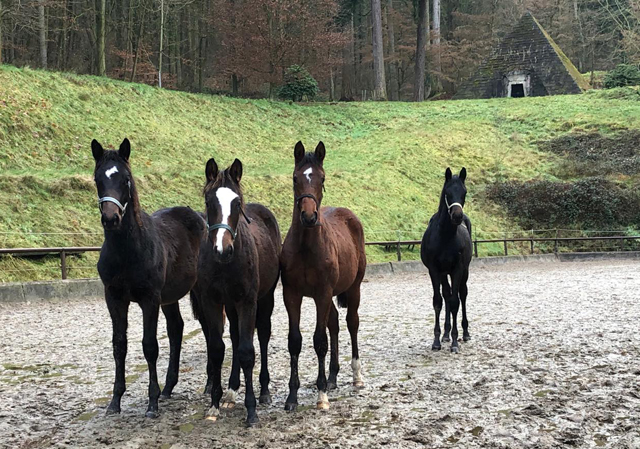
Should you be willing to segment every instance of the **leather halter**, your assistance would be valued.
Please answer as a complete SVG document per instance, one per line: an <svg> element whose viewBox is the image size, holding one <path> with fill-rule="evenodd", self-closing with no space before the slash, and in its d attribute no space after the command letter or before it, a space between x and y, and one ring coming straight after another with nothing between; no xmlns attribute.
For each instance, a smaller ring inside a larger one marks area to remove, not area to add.
<svg viewBox="0 0 640 449"><path fill-rule="evenodd" d="M98 200L98 205L101 212L102 212L102 204L106 202L110 202L116 205L119 209L123 217L124 216L129 202L125 202L124 205L117 199L113 197L105 196L107 197L100 197ZM129 194L129 198L131 198L131 183L129 180L128 184Z"/></svg>
<svg viewBox="0 0 640 449"><path fill-rule="evenodd" d="M295 198L296 205L299 209L300 207L300 202L305 198L309 198L313 200L316 204L316 208L318 208L319 203L316 197L312 194L303 194Z"/></svg>

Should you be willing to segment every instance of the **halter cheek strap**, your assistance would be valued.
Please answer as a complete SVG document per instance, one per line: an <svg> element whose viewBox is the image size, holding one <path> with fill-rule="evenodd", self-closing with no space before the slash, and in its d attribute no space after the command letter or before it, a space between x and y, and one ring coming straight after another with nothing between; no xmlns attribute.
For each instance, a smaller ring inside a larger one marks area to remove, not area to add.
<svg viewBox="0 0 640 449"><path fill-rule="evenodd" d="M128 202L123 205L120 201L115 198L111 197L102 197L98 199L98 204L101 211L102 209L102 204L106 202L110 202L115 204L119 209L122 215L124 216L128 203Z"/></svg>

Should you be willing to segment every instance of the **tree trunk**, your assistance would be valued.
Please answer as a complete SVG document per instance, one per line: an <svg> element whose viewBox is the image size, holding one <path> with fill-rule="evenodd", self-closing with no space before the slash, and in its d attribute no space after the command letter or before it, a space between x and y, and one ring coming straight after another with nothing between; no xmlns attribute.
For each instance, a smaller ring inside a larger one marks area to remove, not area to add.
<svg viewBox="0 0 640 449"><path fill-rule="evenodd" d="M334 101L335 99L335 78L334 80L335 75L333 67L331 67L330 70L330 101Z"/></svg>
<svg viewBox="0 0 640 449"><path fill-rule="evenodd" d="M134 58L132 70L131 75L130 82L134 82L136 74L140 50L142 43L143 36L145 15L146 9L142 3L139 4L142 6L142 14L140 22L138 35L136 39L136 45Z"/></svg>
<svg viewBox="0 0 640 449"><path fill-rule="evenodd" d="M4 63L3 62L3 16L4 14L3 9L2 0L0 0L0 64Z"/></svg>
<svg viewBox="0 0 640 449"><path fill-rule="evenodd" d="M106 0L96 0L96 28L97 50L96 60L97 66L97 72L98 76L106 76L105 48L106 8Z"/></svg>
<svg viewBox="0 0 640 449"><path fill-rule="evenodd" d="M353 13L352 11L350 21L345 32L348 40L343 50L342 82L341 96L340 101L352 101L354 97L353 89L354 67L354 40L353 17Z"/></svg>
<svg viewBox="0 0 640 449"><path fill-rule="evenodd" d="M160 0L161 5L160 14L160 37L159 46L158 69L158 87L162 88L162 73L163 55L164 21L164 0Z"/></svg>
<svg viewBox="0 0 640 449"><path fill-rule="evenodd" d="M38 0L38 23L39 37L40 59L41 67L45 70L47 67L47 62L48 58L47 53L47 36L45 12L44 0Z"/></svg>
<svg viewBox="0 0 640 449"><path fill-rule="evenodd" d="M232 95L235 96L233 97L238 96L238 78L236 73L234 73L233 72L231 82L232 80Z"/></svg>
<svg viewBox="0 0 640 449"><path fill-rule="evenodd" d="M386 89L385 73L384 66L384 58L382 34L381 0L371 0L372 16L372 37L373 57L374 79L374 100L387 100Z"/></svg>
<svg viewBox="0 0 640 449"><path fill-rule="evenodd" d="M414 101L420 102L425 100L425 94L424 90L425 84L425 63L426 53L427 31L428 27L427 14L428 4L427 0L419 0L418 5L417 41L415 61L414 86Z"/></svg>
<svg viewBox="0 0 640 449"><path fill-rule="evenodd" d="M393 0L388 0L386 12L388 38L389 74L389 90L390 100L395 101L399 101L399 89L397 71L397 63L395 59L395 37L393 19Z"/></svg>
<svg viewBox="0 0 640 449"><path fill-rule="evenodd" d="M441 90L441 74L442 70L441 63L441 53L440 44L441 40L440 29L440 23L441 17L440 10L440 0L433 0L433 34L434 56L434 65L436 73L437 87L438 90Z"/></svg>

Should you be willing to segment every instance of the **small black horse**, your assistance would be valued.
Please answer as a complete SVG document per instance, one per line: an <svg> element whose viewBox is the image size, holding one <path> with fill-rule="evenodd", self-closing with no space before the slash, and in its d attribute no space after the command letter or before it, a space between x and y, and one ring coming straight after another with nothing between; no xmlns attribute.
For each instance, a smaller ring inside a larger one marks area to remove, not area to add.
<svg viewBox="0 0 640 449"><path fill-rule="evenodd" d="M130 142L125 138L118 151L105 150L96 140L92 140L92 151L95 162L94 176L98 194L105 239L97 267L104 286L106 302L113 323L113 348L115 363L115 379L112 399L106 414L120 413L121 398L125 391L125 361L127 350L128 311L130 302L138 303L142 310L144 330L142 344L149 371L149 400L146 416L153 418L158 417L158 399L160 395L156 367L158 354L157 325L160 306L165 314L170 345L170 361L162 396L169 398L178 380L180 354L183 330L183 321L180 313L178 301L190 291L196 281L200 243L205 237L205 223L201 216L186 206L159 210L150 216L141 210L135 185L129 164Z"/></svg>
<svg viewBox="0 0 640 449"><path fill-rule="evenodd" d="M224 326L223 307L229 319L233 351L232 368L228 391L223 400L223 408L232 408L240 385L240 367L243 371L245 379L245 405L247 409L247 425L251 426L258 422L252 376L255 360L253 340L254 330L257 326L261 353L260 392L259 403L270 403L268 359L268 345L271 333L271 316L274 305L274 292L280 275L279 260L282 241L277 221L272 213L265 207L259 204L244 204L241 186L242 164L237 158L228 170L220 172L214 158L206 163L206 184L204 190L209 239L202 243L198 271L198 280L190 295L194 313L201 323L208 347L207 373L209 377L206 390L211 392L211 407L207 413L207 418L214 421L218 415L222 396L221 369L224 358L225 345L222 338Z"/></svg>
<svg viewBox="0 0 640 449"><path fill-rule="evenodd" d="M441 194L438 212L432 216L422 239L421 258L424 265L428 268L434 292L433 305L435 312L435 320L433 350L441 350L440 337L441 333L439 319L442 307L442 295L444 295L446 307L445 330L442 342L449 341L449 331L452 339L451 352L458 353L458 344L457 315L460 302L462 303L462 324L464 341L468 341L471 337L468 331L468 322L466 313L467 283L469 272L469 265L472 257L471 222L463 212L466 193L465 181L467 169L463 168L458 176L453 176L450 168L446 168L445 183ZM447 277L451 276L451 287ZM450 321L450 313L452 317L452 328Z"/></svg>

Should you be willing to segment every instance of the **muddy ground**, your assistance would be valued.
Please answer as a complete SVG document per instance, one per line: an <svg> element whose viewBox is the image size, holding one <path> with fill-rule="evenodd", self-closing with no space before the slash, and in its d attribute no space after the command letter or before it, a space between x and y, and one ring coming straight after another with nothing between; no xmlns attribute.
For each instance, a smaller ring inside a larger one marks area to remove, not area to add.
<svg viewBox="0 0 640 449"><path fill-rule="evenodd" d="M319 447L481 447L506 448L599 447L640 448L640 263L627 261L513 264L473 269L470 281L469 311L473 341L461 344L460 354L450 354L447 344L440 353L430 351L433 323L430 284L425 274L411 274L369 279L363 286L361 313L361 351L367 388L358 392L351 388L350 342L341 310L341 370L338 390L330 394L331 410L315 411L316 358L311 344L315 314L312 300L304 300L302 324L304 340L300 366L301 383L299 410L293 414L283 411L289 372L286 313L278 290L270 358L274 405L259 408L260 428L248 429L243 426L244 408L241 404L214 423L202 419L209 400L203 396L205 360L204 339L186 301L181 305L186 323L180 381L171 400L162 402L160 419L145 419L147 376L141 345L141 313L134 307L130 313L127 390L121 416L104 416L113 381L110 319L102 299L0 305L0 447L159 447L163 448L212 447L312 448ZM167 366L168 345L162 320L159 367L162 379ZM223 375L228 376L229 348Z"/></svg>

